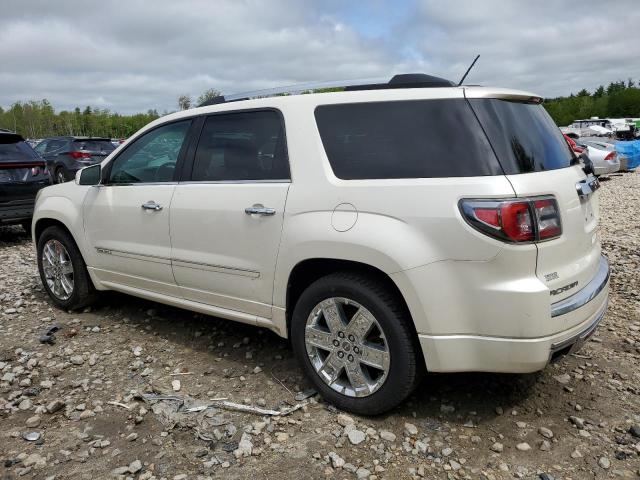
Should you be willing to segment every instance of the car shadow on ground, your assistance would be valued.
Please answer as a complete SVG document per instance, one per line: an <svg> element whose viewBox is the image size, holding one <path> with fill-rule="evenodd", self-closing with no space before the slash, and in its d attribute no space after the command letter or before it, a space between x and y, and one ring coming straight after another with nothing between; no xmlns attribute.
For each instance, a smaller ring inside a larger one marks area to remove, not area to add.
<svg viewBox="0 0 640 480"><path fill-rule="evenodd" d="M305 378L287 340L264 328L199 314L113 292L105 292L93 312L99 315L103 310L118 309L118 315L126 316L129 323L173 344L176 349L188 349L196 353L199 358L196 362L208 363L215 368L223 368L213 360L224 354L224 368L231 372L242 372L248 364L243 348L232 348L241 344L250 345L256 362L286 389L294 392L312 387L311 383ZM438 430L439 420L446 417L448 423L470 426L492 421L496 416L521 411L524 403L536 395L536 386L543 374L448 373L444 374L427 373L414 393L397 408L377 418L382 421L391 416L400 414L404 417L412 417L425 428Z"/></svg>
<svg viewBox="0 0 640 480"><path fill-rule="evenodd" d="M30 233L26 232L22 227L18 226L0 226L0 247L6 246L10 246L30 241Z"/></svg>

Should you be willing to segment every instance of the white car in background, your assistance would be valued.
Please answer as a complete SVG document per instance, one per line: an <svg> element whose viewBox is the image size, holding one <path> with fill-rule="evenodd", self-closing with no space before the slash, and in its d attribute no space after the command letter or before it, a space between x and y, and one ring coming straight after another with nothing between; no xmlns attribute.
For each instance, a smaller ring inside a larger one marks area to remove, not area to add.
<svg viewBox="0 0 640 480"><path fill-rule="evenodd" d="M346 86L345 91L299 95L244 94L235 98L217 97L205 106L164 116L143 128L100 164L82 169L74 181L45 188L37 198L32 229L41 281L55 306L75 310L91 302L99 290L115 290L154 301L270 329L290 341L305 373L322 396L337 407L360 414L377 414L393 408L411 393L425 370L436 372L482 371L519 373L536 371L581 347L595 330L608 307L609 265L601 253L598 231L598 180L585 172L535 94L507 89L457 85L435 76L399 75L383 83Z"/></svg>
<svg viewBox="0 0 640 480"><path fill-rule="evenodd" d="M582 139L575 140L576 144L587 149L587 154L593 165L594 173L596 176L605 175L617 172L621 169L620 160L614 146L602 141L595 141L591 139Z"/></svg>

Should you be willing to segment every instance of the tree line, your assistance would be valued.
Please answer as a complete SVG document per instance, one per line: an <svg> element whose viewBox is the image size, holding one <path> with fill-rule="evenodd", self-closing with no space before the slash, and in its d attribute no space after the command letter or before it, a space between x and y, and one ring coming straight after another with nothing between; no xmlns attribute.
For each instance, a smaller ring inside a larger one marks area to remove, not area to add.
<svg viewBox="0 0 640 480"><path fill-rule="evenodd" d="M105 109L88 107L56 112L48 100L18 101L5 110L0 106L0 128L18 132L26 138L41 138L62 135L79 135L118 138L127 138L145 125L161 116L155 108L143 113L124 115ZM568 125L574 120L597 116L603 118L640 117L640 89L633 80L612 82L606 87L601 85L591 93L585 89L580 90L577 94L549 99L544 102L545 107L556 123L560 126ZM216 89L209 89L204 92L194 101L190 95L182 94L177 99L177 109L183 110L198 106L220 94ZM327 89L327 91L335 91L340 89ZM162 115L170 113L165 111Z"/></svg>
<svg viewBox="0 0 640 480"><path fill-rule="evenodd" d="M89 106L56 112L51 104L47 99L16 102L7 109L0 108L0 128L17 132L26 138L35 139L57 136L86 136L116 138L127 138L147 124L161 116L156 109L150 109L145 113L138 113L130 115L123 115L109 110ZM202 93L194 103L189 95L184 94L179 96L177 102L178 109L182 110L194 107L220 94L212 88ZM164 111L161 115L166 115L171 112Z"/></svg>
<svg viewBox="0 0 640 480"><path fill-rule="evenodd" d="M601 85L592 92L582 88L577 94L572 94L567 97L559 97L545 100L543 104L558 126L567 126L577 119L587 119L594 116L602 118L640 118L640 89L633 80L629 78L626 82L621 80L611 83L606 87Z"/></svg>

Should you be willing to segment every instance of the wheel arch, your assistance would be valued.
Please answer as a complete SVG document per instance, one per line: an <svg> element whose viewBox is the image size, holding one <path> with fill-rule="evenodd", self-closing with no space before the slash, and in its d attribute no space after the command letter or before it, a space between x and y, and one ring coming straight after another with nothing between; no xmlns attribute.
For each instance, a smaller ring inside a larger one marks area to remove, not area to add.
<svg viewBox="0 0 640 480"><path fill-rule="evenodd" d="M307 258L297 263L291 270L287 278L285 304L286 326L287 337L290 337L291 321L293 310L300 296L308 286L320 278L335 272L349 271L374 276L384 283L398 298L404 306L411 321L411 327L415 334L416 342L418 338L413 314L412 309L408 303L405 295L392 277L378 267L363 262L334 258Z"/></svg>

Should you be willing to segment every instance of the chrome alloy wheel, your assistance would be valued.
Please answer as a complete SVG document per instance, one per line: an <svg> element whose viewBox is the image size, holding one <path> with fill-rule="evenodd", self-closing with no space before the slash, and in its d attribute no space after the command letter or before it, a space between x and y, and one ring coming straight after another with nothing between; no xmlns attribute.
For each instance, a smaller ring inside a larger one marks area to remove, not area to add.
<svg viewBox="0 0 640 480"><path fill-rule="evenodd" d="M390 362L389 346L381 327L372 313L355 301L340 297L333 297L322 301L313 309L307 320L305 330L305 345L307 354L313 367L322 380L334 390L349 397L366 397L377 391L384 383L389 372Z"/></svg>
<svg viewBox="0 0 640 480"><path fill-rule="evenodd" d="M42 264L45 277L49 290L60 300L66 300L70 298L73 293L74 287L74 274L73 265L69 253L62 243L55 239L51 239L46 242L43 248L42 255Z"/></svg>

